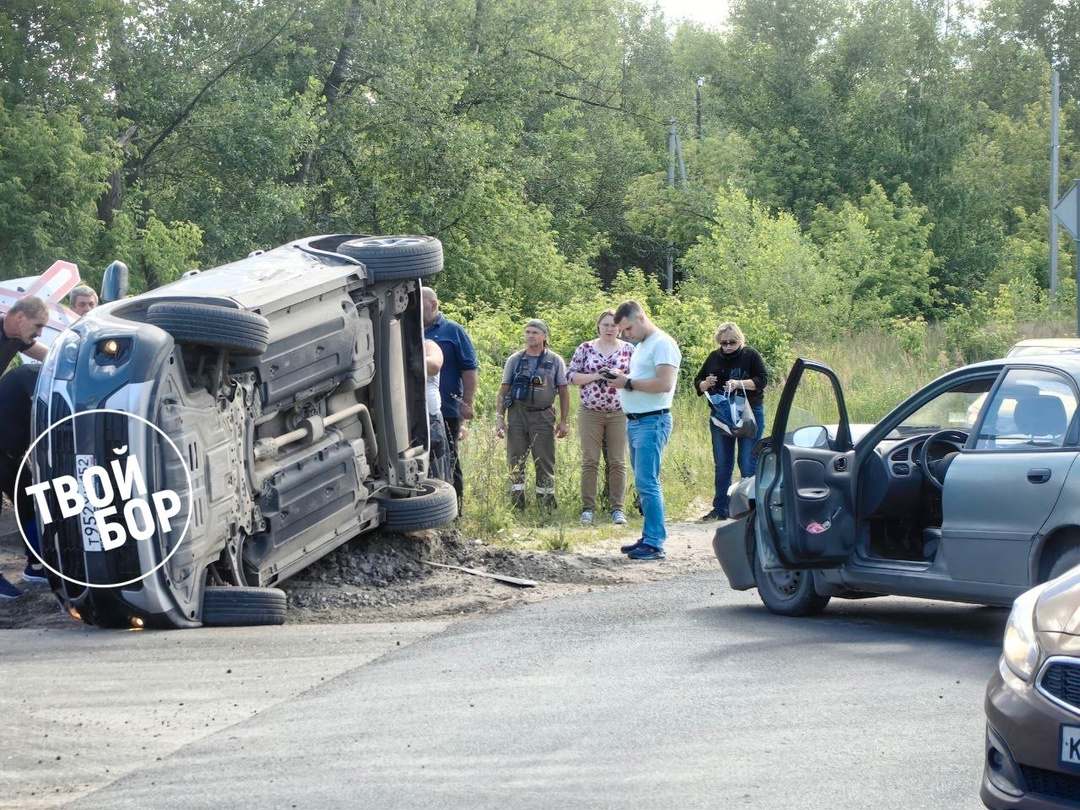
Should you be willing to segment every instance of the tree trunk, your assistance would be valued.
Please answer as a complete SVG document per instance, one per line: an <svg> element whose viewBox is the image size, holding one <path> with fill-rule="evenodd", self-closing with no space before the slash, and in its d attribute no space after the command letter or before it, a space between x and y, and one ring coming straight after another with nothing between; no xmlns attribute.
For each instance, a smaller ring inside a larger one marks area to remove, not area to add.
<svg viewBox="0 0 1080 810"><path fill-rule="evenodd" d="M345 17L341 42L335 61L325 81L322 92L326 121L331 120L352 56L353 44L361 18L360 0L350 0ZM306 185L311 175L318 153L318 145L305 154L297 179L298 185Z"/></svg>
<svg viewBox="0 0 1080 810"><path fill-rule="evenodd" d="M97 205L98 218L108 226L112 224L115 214L122 207L127 173L126 159L121 162L108 177L106 189L98 200ZM118 145L123 153L131 139L137 131L137 127L132 124L118 139Z"/></svg>
<svg viewBox="0 0 1080 810"><path fill-rule="evenodd" d="M127 85L125 80L129 64L128 43L123 24L122 12L118 11L112 14L108 24L109 57L108 62L113 94L113 109L117 127L125 105ZM97 203L97 217L108 226L112 224L116 212L122 207L126 181L126 176L130 169L128 165L127 147L137 131L137 125L132 125L118 137L117 144L121 153L121 162L108 177L107 186Z"/></svg>

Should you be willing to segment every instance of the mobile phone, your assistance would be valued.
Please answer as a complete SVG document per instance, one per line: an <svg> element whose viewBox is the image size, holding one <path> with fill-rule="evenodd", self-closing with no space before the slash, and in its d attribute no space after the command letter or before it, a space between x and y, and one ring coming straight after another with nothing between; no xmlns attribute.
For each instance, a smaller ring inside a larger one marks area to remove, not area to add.
<svg viewBox="0 0 1080 810"><path fill-rule="evenodd" d="M600 376L606 379L611 380L616 378L615 372L614 374L611 369L607 368L599 369Z"/></svg>

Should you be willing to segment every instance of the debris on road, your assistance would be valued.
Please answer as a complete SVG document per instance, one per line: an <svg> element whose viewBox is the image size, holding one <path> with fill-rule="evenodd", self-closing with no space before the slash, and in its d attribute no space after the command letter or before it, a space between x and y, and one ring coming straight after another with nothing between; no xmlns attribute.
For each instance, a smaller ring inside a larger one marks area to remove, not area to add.
<svg viewBox="0 0 1080 810"><path fill-rule="evenodd" d="M521 587L535 587L539 584L536 580L512 577L461 566L438 563L427 560L423 560L425 564L440 568L456 570L472 575L489 578L494 580Z"/></svg>

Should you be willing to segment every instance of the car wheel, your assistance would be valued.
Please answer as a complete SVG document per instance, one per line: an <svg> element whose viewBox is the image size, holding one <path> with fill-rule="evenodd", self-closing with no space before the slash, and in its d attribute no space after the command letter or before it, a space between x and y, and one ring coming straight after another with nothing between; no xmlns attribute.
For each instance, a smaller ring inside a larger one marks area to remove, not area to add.
<svg viewBox="0 0 1080 810"><path fill-rule="evenodd" d="M434 237L401 235L403 236L373 236L350 240L342 243L338 248L338 252L361 261L367 269L370 281L375 282L418 278L432 275L441 271L443 267L443 251L441 242Z"/></svg>
<svg viewBox="0 0 1080 810"><path fill-rule="evenodd" d="M285 620L287 603L285 592L278 588L223 586L206 586L203 593L202 622L205 626L241 626L282 625Z"/></svg>
<svg viewBox="0 0 1080 810"><path fill-rule="evenodd" d="M1080 548L1074 547L1062 551L1051 567L1047 577L1047 581L1054 579L1072 569L1080 564Z"/></svg>
<svg viewBox="0 0 1080 810"><path fill-rule="evenodd" d="M417 490L401 488L392 488L377 496L385 514L381 527L391 531L410 531L437 528L450 524L457 516L457 501L456 492L450 484L437 479L425 479Z"/></svg>
<svg viewBox="0 0 1080 810"><path fill-rule="evenodd" d="M258 356L264 353L269 345L269 323L264 316L249 311L196 303L163 302L150 305L147 314L147 322L169 333L178 343L207 346L227 350L236 355Z"/></svg>
<svg viewBox="0 0 1080 810"><path fill-rule="evenodd" d="M805 570L766 571L762 568L759 555L755 548L752 559L754 577L760 599L769 611L780 615L801 617L815 615L823 611L830 601L830 596L820 596L814 589L812 571Z"/></svg>

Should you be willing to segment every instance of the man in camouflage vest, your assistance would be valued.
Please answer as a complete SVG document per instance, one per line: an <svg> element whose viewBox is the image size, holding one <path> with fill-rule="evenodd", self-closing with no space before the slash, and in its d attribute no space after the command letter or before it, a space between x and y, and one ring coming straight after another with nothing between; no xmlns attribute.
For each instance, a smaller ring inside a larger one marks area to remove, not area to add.
<svg viewBox="0 0 1080 810"><path fill-rule="evenodd" d="M555 439L568 435L569 397L564 360L547 347L549 328L543 320L533 319L527 323L524 331L525 348L515 353L506 361L497 403L497 436L507 438L507 455L510 474L511 499L515 508L523 509L525 505L525 464L531 450L535 466L537 503L543 510L555 509ZM560 416L556 424L554 409L556 395L559 401Z"/></svg>

